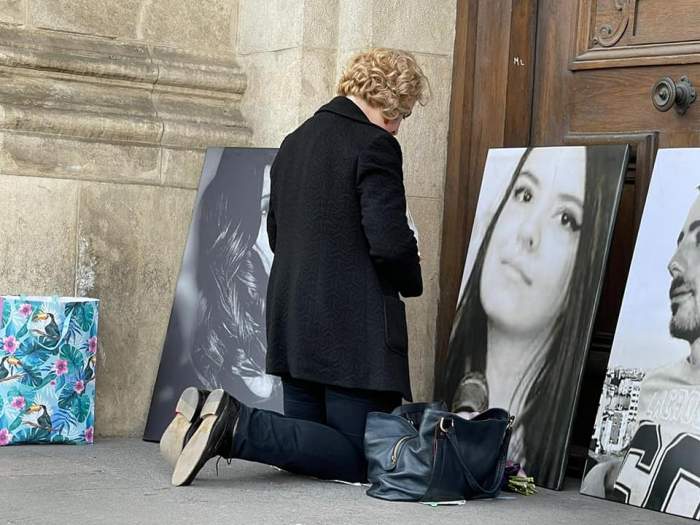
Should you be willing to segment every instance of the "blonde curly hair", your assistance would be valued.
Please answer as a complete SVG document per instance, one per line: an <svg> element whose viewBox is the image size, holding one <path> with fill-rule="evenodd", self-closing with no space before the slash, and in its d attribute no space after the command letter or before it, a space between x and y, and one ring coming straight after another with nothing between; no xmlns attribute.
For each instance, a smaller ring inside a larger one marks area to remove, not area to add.
<svg viewBox="0 0 700 525"><path fill-rule="evenodd" d="M352 95L360 97L372 106L381 109L384 117L389 120L393 120L401 116L405 118L409 116L415 103L426 104L431 94L427 78L411 53L397 49L375 48L355 55L350 60L338 83L337 94L344 96Z"/></svg>

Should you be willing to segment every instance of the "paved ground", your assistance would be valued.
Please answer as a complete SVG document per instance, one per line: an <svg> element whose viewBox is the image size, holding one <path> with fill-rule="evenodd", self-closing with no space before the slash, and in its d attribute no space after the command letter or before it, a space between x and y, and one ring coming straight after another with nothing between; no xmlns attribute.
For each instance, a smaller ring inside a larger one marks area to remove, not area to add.
<svg viewBox="0 0 700 525"><path fill-rule="evenodd" d="M208 464L191 487L175 488L170 486L170 468L159 458L157 445L134 439L102 440L92 446L33 446L5 447L0 450L0 523L15 524L195 524L334 524L388 524L395 525L426 524L451 525L531 524L658 525L693 522L686 520L579 495L577 482L571 479L563 492L541 490L537 496L523 497L506 494L496 500L468 502L462 506L432 508L421 504L384 502L366 496L363 488L293 476L265 466L236 460L229 467L223 460L219 465L219 477L215 472L213 461Z"/></svg>

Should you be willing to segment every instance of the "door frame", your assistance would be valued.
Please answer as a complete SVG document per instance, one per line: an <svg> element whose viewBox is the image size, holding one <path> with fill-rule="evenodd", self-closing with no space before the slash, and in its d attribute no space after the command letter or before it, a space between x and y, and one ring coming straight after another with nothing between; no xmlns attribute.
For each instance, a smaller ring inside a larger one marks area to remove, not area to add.
<svg viewBox="0 0 700 525"><path fill-rule="evenodd" d="M459 0L457 4L451 99L440 258L438 314L436 324L434 384L440 380L440 371L446 360L451 328L456 309L462 273L488 149L494 147L521 147L530 145L533 113L533 99L537 29L538 0Z"/></svg>

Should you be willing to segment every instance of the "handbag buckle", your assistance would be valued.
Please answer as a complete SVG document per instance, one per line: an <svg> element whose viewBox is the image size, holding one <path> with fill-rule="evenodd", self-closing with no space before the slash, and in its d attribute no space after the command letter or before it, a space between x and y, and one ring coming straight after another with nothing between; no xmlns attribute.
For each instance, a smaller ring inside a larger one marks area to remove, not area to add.
<svg viewBox="0 0 700 525"><path fill-rule="evenodd" d="M444 433L447 433L449 429L453 428L453 420L450 418L441 417L439 425L440 430ZM449 427L445 428L445 424L444 426L445 421L449 421Z"/></svg>

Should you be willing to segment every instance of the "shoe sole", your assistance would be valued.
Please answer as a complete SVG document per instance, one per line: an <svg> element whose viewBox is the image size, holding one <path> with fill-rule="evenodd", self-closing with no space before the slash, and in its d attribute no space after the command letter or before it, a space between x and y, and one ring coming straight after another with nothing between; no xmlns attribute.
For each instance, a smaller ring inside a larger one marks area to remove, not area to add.
<svg viewBox="0 0 700 525"><path fill-rule="evenodd" d="M211 392L205 402L200 415L201 423L180 454L174 469L171 481L174 486L182 486L190 484L209 458L203 458L205 452L209 446L212 430L221 412L221 408L225 400L225 393L221 388Z"/></svg>
<svg viewBox="0 0 700 525"><path fill-rule="evenodd" d="M163 434L160 441L160 450L161 454L171 466L175 465L184 447L184 441L187 433L197 416L197 410L199 403L199 392L197 388L193 387L188 387L182 393L176 405L176 415L166 429Z"/></svg>

